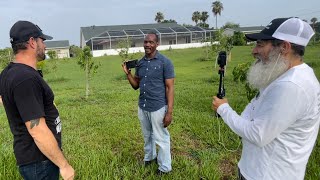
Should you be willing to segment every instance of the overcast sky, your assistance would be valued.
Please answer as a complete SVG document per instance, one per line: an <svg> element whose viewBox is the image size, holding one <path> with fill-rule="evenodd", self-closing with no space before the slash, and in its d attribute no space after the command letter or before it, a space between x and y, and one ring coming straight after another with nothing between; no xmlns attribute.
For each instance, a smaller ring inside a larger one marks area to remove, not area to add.
<svg viewBox="0 0 320 180"><path fill-rule="evenodd" d="M208 23L210 27L215 26L215 19L210 8L214 0L0 0L0 48L10 47L9 32L12 25L19 20L27 20L39 25L43 32L54 37L54 40L69 40L70 44L79 46L80 38L80 27L112 25L135 24L155 23L155 14L161 11L164 15L165 19L174 19L180 24L194 24L191 19L193 11L207 11L209 14ZM320 0L221 0L224 8L220 16L218 16L218 27L222 26L227 22L239 23L241 27L250 26L267 25L273 18L295 16L310 21L311 17L316 17L320 22Z"/></svg>

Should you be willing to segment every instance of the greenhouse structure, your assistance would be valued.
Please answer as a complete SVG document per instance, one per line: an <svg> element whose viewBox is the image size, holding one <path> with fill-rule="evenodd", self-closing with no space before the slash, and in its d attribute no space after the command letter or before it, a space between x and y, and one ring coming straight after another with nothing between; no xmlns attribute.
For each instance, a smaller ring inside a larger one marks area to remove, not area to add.
<svg viewBox="0 0 320 180"><path fill-rule="evenodd" d="M98 26L80 27L80 47L89 46L94 56L97 56L113 54L117 54L117 49L119 49L123 41L130 42L129 49L133 52L139 51L143 51L143 46L144 38L148 33L152 32L158 34L159 40L159 45L158 49L179 48L198 47L203 46L206 42L210 41L214 34L214 30L210 29L206 29L196 26L190 26L186 27L175 23L159 23L155 24L148 24L126 25L104 26Z"/></svg>

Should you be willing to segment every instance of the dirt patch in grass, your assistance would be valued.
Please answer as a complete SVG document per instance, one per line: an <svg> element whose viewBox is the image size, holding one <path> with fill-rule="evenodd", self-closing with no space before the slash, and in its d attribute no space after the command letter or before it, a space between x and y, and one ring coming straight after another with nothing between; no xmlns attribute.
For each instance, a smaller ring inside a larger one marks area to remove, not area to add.
<svg viewBox="0 0 320 180"><path fill-rule="evenodd" d="M179 143L178 141L172 142L173 146L173 150L176 154L180 155L189 154L188 152L187 154L188 149L204 149L205 147L205 145L199 140L194 137L190 136L185 133L186 134L181 134L179 137Z"/></svg>
<svg viewBox="0 0 320 180"><path fill-rule="evenodd" d="M236 167L235 163L234 163L228 159L224 159L220 162L219 169L223 175L222 179L225 180L231 179L231 178L234 174L235 170L236 172Z"/></svg>

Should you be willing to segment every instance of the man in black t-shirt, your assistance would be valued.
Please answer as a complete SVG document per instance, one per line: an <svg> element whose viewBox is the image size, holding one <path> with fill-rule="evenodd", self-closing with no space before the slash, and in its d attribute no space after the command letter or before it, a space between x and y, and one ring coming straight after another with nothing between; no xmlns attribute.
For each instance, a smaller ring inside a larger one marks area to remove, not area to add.
<svg viewBox="0 0 320 180"><path fill-rule="evenodd" d="M59 170L63 179L73 179L74 175L74 170L69 164L62 152L61 147L61 122L59 117L59 113L53 102L54 100L54 95L51 89L36 69L37 62L45 59L45 47L44 40L53 38L44 34L41 29L36 25L27 21L18 21L12 27L10 31L10 39L15 56L15 60L8 65L0 74L0 93L7 116L11 131L14 138L14 152L19 170L24 179L59 179Z"/></svg>

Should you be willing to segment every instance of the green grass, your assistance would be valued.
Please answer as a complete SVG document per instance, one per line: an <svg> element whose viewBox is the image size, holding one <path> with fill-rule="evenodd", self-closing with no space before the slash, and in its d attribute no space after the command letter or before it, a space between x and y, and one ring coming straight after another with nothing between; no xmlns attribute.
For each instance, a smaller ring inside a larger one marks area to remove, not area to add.
<svg viewBox="0 0 320 180"><path fill-rule="evenodd" d="M55 94L55 102L59 110L63 126L63 148L66 156L76 171L76 179L159 179L155 174L157 165L145 168L142 166L143 154L143 140L139 121L137 117L137 102L139 92L132 89L122 72L121 59L117 56L107 56L94 59L102 64L97 73L90 82L90 95L88 100L85 99L85 74L76 63L76 59L59 60L57 71L53 73L49 60L46 65L47 70L44 74L46 80L52 88ZM175 50L162 52L173 61L176 73L175 90L174 123L168 128L171 134L173 164L173 170L169 175L165 175L162 179L236 179L236 165L240 157L241 150L240 139L220 120L215 119L211 108L212 96L216 95L219 82L219 74L212 61L199 61L205 57L203 48L197 49ZM239 114L248 102L244 89L243 84L233 82L232 69L239 63L252 61L250 47L235 47L232 52L232 60L228 63L225 80L226 94L231 105ZM0 179L20 179L15 162L12 146L12 137L3 107L0 107ZM305 179L320 179L320 142L319 138L309 161ZM307 48L305 61L315 68L315 72L318 78L320 77L320 55L319 46Z"/></svg>

